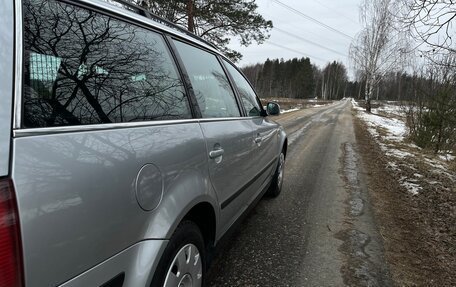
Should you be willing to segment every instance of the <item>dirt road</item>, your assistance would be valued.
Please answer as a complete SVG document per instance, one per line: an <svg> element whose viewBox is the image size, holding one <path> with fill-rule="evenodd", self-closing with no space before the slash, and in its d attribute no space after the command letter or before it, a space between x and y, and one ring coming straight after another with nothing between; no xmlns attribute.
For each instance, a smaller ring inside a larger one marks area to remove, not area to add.
<svg viewBox="0 0 456 287"><path fill-rule="evenodd" d="M287 132L289 141L284 184L282 193L277 199L263 199L227 239L209 271L208 286L391 286L390 278L384 259L380 237L373 216L367 192L363 165L358 154L353 125L350 101L340 101L329 106L307 109L279 116L275 119L283 125Z"/></svg>

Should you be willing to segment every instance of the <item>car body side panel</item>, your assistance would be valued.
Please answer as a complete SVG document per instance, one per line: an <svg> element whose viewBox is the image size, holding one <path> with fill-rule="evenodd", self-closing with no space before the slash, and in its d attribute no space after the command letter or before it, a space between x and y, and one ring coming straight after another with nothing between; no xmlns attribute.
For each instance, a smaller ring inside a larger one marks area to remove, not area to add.
<svg viewBox="0 0 456 287"><path fill-rule="evenodd" d="M253 135L251 126L247 120L241 118L241 120L201 122L201 127L206 140L209 173L211 177L211 181L218 198L220 208L219 235L223 234L246 208L246 203L259 187L252 184L248 184L251 179L255 177L256 173L259 168L253 160L254 146ZM216 158L209 158L209 154L212 150L216 150L218 146L224 150L223 156Z"/></svg>
<svg viewBox="0 0 456 287"><path fill-rule="evenodd" d="M98 265L59 286L60 287L100 286L119 275L123 273L125 277L123 282L123 286L149 286L152 278L153 272L158 264L160 256L165 248L168 241L164 240L145 240L134 245L119 253Z"/></svg>
<svg viewBox="0 0 456 287"><path fill-rule="evenodd" d="M0 79L0 176L4 176L8 174L9 170L10 144L11 138L13 93L14 59L14 1L10 0L3 0L0 12Z"/></svg>
<svg viewBox="0 0 456 287"><path fill-rule="evenodd" d="M63 283L126 248L144 239L164 239L172 233L171 226L185 208L196 200L198 191L207 197L209 181L205 144L199 124L193 123L83 132L79 132L14 138L14 146L12 174L17 194L23 244L26 286L52 286ZM160 170L163 182L163 196L157 209L145 212L138 204L135 190L137 174L145 164L153 164Z"/></svg>

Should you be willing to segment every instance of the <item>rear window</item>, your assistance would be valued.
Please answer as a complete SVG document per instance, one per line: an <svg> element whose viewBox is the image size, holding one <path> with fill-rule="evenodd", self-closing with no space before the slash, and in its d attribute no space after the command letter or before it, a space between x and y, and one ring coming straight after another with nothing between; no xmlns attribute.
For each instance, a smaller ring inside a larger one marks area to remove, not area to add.
<svg viewBox="0 0 456 287"><path fill-rule="evenodd" d="M161 34L79 7L51 0L25 0L24 5L24 48L23 127L29 128L142 121L191 118L191 115L182 82Z"/></svg>

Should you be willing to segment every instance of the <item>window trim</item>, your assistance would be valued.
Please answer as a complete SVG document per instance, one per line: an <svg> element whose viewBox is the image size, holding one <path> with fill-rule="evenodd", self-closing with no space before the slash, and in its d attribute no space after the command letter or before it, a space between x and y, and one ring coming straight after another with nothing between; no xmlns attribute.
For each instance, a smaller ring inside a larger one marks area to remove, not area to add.
<svg viewBox="0 0 456 287"><path fill-rule="evenodd" d="M191 119L169 120L146 121L140 122L111 123L105 124L80 125L68 126L33 128L29 128L13 130L13 138L47 135L72 133L81 132L91 132L131 128L139 128L163 126L181 124L193 124L206 122L237 121L247 120L251 118L247 117L229 117L227 118L195 118Z"/></svg>
<svg viewBox="0 0 456 287"><path fill-rule="evenodd" d="M203 118L201 110L198 104L197 99L195 94L189 77L188 72L183 62L182 58L177 49L174 43L174 38L168 34L165 38L175 60L175 61L179 68L178 69L183 82L186 93L190 103L193 115L196 118Z"/></svg>
<svg viewBox="0 0 456 287"><path fill-rule="evenodd" d="M217 55L217 59L222 67L222 68L228 79L230 85L234 93L238 106L240 109L241 115L244 117L250 117L247 113L241 98L233 77L232 76L229 72L223 61L223 57L219 55Z"/></svg>
<svg viewBox="0 0 456 287"><path fill-rule="evenodd" d="M22 117L23 103L22 99L23 59L23 31L24 27L23 20L22 1L15 1L15 10L14 14L15 42L14 52L16 56L15 61L13 109L13 137L25 135L55 133L79 131L92 130L103 130L113 128L123 128L126 126L137 126L162 125L166 122L173 123L183 123L190 122L195 119L203 119L197 116L201 113L197 104L193 102L196 98L187 90L185 91L190 109L195 110L195 114L192 119L183 119L167 121L146 121L130 123L98 124L81 126L86 128L79 126L65 126L27 129L22 127ZM174 64L178 70L185 87L186 79L182 76L187 75L184 65L178 61L180 56L172 46L172 43L169 39L174 39L183 42L210 53L216 56L218 60L223 59L232 64L231 61L215 49L177 32L150 19L139 15L111 4L92 0L81 0L76 3L70 0L57 0L57 1L83 8L132 24L162 35L167 45L171 45L168 52L173 56ZM245 112L237 92L230 75L222 60L221 64L228 78L242 116ZM254 118L259 116L251 117L246 116L238 118L204 118L204 121L217 121L236 120ZM239 71L235 64L232 65ZM192 88L191 85L185 88ZM258 101L259 99L254 88ZM263 105L260 104L263 111ZM246 79L252 87L251 83ZM97 127L99 125L104 127Z"/></svg>
<svg viewBox="0 0 456 287"><path fill-rule="evenodd" d="M23 50L24 52L23 43L23 27L24 29L23 20L22 1L15 1L15 11L15 32L15 61L14 90L14 107L13 126L13 130L21 128L22 118L23 103L22 98L22 89L23 67Z"/></svg>

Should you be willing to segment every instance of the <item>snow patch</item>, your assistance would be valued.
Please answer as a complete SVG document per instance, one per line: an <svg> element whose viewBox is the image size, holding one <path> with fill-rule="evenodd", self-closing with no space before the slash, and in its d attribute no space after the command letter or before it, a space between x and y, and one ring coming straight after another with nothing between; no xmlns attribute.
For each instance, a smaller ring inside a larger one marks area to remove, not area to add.
<svg viewBox="0 0 456 287"><path fill-rule="evenodd" d="M293 109L282 110L280 111L281 113L282 114L291 112L301 110L298 108L291 108Z"/></svg>
<svg viewBox="0 0 456 287"><path fill-rule="evenodd" d="M446 161L452 161L456 159L456 156L452 155L449 153L444 153L446 154L442 154L438 156L441 160Z"/></svg>
<svg viewBox="0 0 456 287"><path fill-rule="evenodd" d="M424 158L427 163L432 167L435 169L445 170L446 169L443 165L439 163L434 160L428 158Z"/></svg>
<svg viewBox="0 0 456 287"><path fill-rule="evenodd" d="M385 152L387 152L387 155L393 156L399 158L399 159L403 159L407 157L411 157L415 156L411 153L404 151L396 149L389 149Z"/></svg>
<svg viewBox="0 0 456 287"><path fill-rule="evenodd" d="M393 141L397 141L398 142L403 141L406 134L406 127L404 122L400 120L392 118L388 118L380 116L374 114L364 113L360 113L358 116L366 122L370 127L377 128L383 128L387 133L386 139Z"/></svg>
<svg viewBox="0 0 456 287"><path fill-rule="evenodd" d="M400 185L406 188L408 192L409 192L413 195L417 195L422 188L419 184L415 183L415 180L402 177L400 180Z"/></svg>

